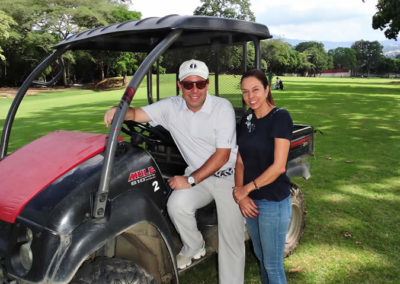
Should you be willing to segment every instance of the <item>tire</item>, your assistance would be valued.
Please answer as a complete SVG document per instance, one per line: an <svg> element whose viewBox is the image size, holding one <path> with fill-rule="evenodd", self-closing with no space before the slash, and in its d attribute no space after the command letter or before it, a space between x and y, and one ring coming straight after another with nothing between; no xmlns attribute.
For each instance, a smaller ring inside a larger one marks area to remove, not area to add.
<svg viewBox="0 0 400 284"><path fill-rule="evenodd" d="M306 220L306 204L303 193L301 191L295 184L291 184L292 211L291 219L289 225L284 252L284 257L287 257L291 255L297 247L304 232Z"/></svg>
<svg viewBox="0 0 400 284"><path fill-rule="evenodd" d="M123 259L113 258L106 258L102 257L96 259L92 262L87 262L82 265L70 283L75 284L147 284L157 284L151 275L138 265L131 261Z"/></svg>

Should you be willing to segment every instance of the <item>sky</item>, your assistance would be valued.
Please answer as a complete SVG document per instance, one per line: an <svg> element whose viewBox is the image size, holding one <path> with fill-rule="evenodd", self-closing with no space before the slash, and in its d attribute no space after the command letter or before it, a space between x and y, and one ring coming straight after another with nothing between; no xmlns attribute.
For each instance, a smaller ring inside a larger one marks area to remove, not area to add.
<svg viewBox="0 0 400 284"><path fill-rule="evenodd" d="M293 39L313 41L355 42L362 39L370 41L379 40L377 41L386 40L383 31L372 29L372 17L376 12L376 5L378 0L339 0L250 0L251 8L256 18L256 22L266 25L274 38ZM188 15L193 15L193 11L201 4L200 0L133 0L130 9L141 12L143 18L156 16L160 17L171 14Z"/></svg>

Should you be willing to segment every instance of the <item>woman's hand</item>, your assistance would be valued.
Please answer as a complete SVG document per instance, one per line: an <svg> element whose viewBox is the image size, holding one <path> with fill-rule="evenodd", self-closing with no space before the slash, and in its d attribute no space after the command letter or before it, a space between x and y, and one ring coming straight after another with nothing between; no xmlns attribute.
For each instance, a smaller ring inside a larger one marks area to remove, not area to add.
<svg viewBox="0 0 400 284"><path fill-rule="evenodd" d="M248 196L248 192L245 186L237 186L233 188L233 195L235 202L239 204L241 200Z"/></svg>
<svg viewBox="0 0 400 284"><path fill-rule="evenodd" d="M246 218L253 218L257 217L258 214L259 216L259 211L256 209L258 208L254 202L250 197L246 196L246 197L242 199L239 203L239 205L242 215Z"/></svg>

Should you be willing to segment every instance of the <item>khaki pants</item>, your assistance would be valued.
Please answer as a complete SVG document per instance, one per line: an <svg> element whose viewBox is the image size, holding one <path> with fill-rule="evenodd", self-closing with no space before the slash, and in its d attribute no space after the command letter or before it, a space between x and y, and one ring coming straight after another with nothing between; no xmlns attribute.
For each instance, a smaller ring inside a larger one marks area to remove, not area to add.
<svg viewBox="0 0 400 284"><path fill-rule="evenodd" d="M197 227L195 216L196 210L208 204L214 199L216 203L218 218L218 252L219 284L244 284L245 249L244 238L244 219L241 214L239 207L234 201L232 194L234 183L234 175L219 178L212 176L203 181L197 185L188 189L178 190L173 191L168 201L168 209L169 215L177 230L183 242L183 247L180 253L186 256L193 256L201 247L203 243L203 237Z"/></svg>

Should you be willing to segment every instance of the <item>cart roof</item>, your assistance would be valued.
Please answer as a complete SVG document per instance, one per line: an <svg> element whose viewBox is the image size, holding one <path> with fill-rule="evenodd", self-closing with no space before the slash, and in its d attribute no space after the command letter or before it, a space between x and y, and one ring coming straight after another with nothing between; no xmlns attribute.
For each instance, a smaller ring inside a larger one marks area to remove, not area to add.
<svg viewBox="0 0 400 284"><path fill-rule="evenodd" d="M170 15L163 17L153 17L140 20L130 21L111 25L90 30L74 35L59 43L54 47L59 48L67 46L68 49L107 50L132 51L146 52L151 50L174 29L182 29L182 33L179 39L169 48L177 48L208 45L231 44L243 43L257 39L261 40L271 38L268 28L264 25L253 22L225 18L205 16L189 16Z"/></svg>

